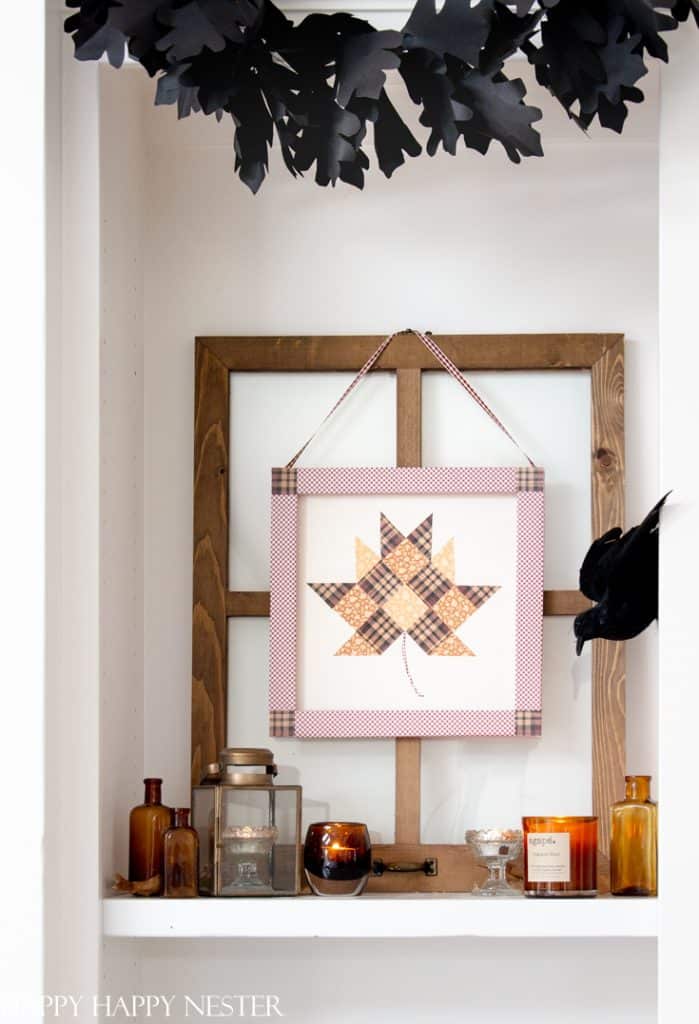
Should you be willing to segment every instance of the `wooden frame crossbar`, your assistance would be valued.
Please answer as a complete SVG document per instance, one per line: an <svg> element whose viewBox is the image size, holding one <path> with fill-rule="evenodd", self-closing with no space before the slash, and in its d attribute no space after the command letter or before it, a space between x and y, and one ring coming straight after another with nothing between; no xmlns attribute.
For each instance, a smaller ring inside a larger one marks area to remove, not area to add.
<svg viewBox="0 0 699 1024"><path fill-rule="evenodd" d="M195 376L192 730L192 784L198 784L205 768L226 744L228 617L269 616L269 592L230 591L228 576L229 524L230 372L357 371L385 337L376 336L202 337L196 339ZM591 443L592 535L597 536L624 521L624 340L621 334L439 335L438 344L461 370L535 370L582 369L591 371ZM388 874L371 881L372 888L385 890L464 891L480 873L465 846L420 844L420 738L396 740L395 842L375 849L386 860L439 858L438 876ZM625 765L625 683L624 644L594 641L592 669L592 772L593 812L600 817L600 852L608 853L608 805L622 796ZM397 465L421 465L421 372L442 369L432 355L410 334L395 339L378 360L377 369L396 371ZM579 591L546 591L543 614L573 616L589 605Z"/></svg>

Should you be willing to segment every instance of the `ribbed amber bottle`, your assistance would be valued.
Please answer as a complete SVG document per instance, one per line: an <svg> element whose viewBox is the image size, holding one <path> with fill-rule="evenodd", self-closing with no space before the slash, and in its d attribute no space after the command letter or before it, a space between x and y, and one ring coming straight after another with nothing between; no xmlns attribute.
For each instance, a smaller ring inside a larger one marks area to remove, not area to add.
<svg viewBox="0 0 699 1024"><path fill-rule="evenodd" d="M611 831L610 854L611 893L618 896L657 896L657 804L650 800L650 776L626 776L626 796L624 800L614 804L611 809Z"/></svg>
<svg viewBox="0 0 699 1024"><path fill-rule="evenodd" d="M157 875L161 875L161 890L163 870L163 836L172 823L171 809L163 805L161 801L162 780L155 778L144 779L145 791L144 803L132 809L130 816L129 851L129 881L144 881Z"/></svg>

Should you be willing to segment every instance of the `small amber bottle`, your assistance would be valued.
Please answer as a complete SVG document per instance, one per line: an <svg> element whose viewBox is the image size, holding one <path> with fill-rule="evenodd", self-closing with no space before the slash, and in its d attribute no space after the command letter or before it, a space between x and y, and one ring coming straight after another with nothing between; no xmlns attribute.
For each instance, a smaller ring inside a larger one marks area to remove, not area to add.
<svg viewBox="0 0 699 1024"><path fill-rule="evenodd" d="M611 893L618 896L657 896L657 804L650 800L650 776L626 776L626 798L611 807L611 834L610 853Z"/></svg>
<svg viewBox="0 0 699 1024"><path fill-rule="evenodd" d="M193 898L198 896L198 874L199 841L197 833L189 824L190 808L177 808L174 812L174 825L165 834L163 842L164 852L164 880L163 895L168 898Z"/></svg>
<svg viewBox="0 0 699 1024"><path fill-rule="evenodd" d="M162 889L163 857L163 836L172 823L171 809L163 805L161 801L162 780L155 778L144 779L145 791L144 803L132 809L130 816L129 855L129 880L133 882L144 881L157 875L161 875L161 891Z"/></svg>

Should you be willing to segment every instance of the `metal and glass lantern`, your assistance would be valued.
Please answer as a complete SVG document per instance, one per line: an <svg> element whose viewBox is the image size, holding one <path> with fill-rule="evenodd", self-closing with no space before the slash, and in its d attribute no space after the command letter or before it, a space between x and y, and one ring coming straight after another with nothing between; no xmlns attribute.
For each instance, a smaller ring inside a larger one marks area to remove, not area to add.
<svg viewBox="0 0 699 1024"><path fill-rule="evenodd" d="M274 784L277 771L272 751L261 748L229 748L221 752L219 763L209 765L202 784L193 788L192 801L193 826L198 832L200 845L199 894L222 897L296 895L300 892L301 870L301 786Z"/></svg>

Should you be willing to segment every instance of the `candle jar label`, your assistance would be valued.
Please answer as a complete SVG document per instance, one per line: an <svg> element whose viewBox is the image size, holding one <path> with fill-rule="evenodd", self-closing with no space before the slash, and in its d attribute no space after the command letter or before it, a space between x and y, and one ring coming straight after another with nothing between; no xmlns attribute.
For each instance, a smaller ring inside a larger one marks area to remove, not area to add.
<svg viewBox="0 0 699 1024"><path fill-rule="evenodd" d="M549 833L539 832L527 834L527 881L531 883L566 883L571 881L570 860L570 835L566 833Z"/></svg>

